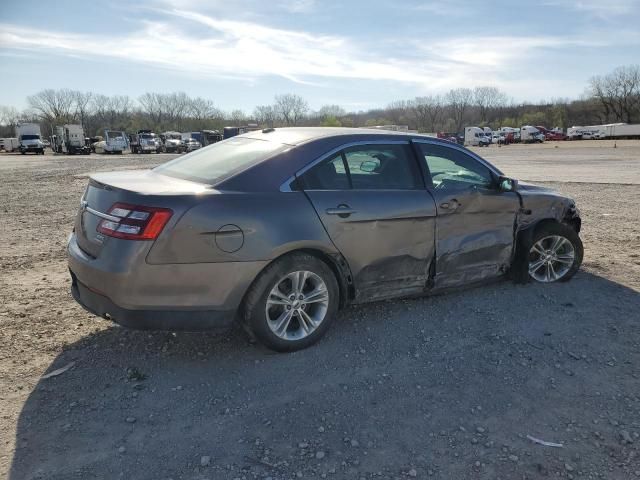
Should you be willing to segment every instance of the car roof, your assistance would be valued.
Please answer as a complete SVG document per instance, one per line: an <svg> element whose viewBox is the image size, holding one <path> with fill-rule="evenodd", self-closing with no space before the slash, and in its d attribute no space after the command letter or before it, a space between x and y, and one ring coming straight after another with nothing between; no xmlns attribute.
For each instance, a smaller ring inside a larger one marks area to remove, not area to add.
<svg viewBox="0 0 640 480"><path fill-rule="evenodd" d="M387 137L418 138L427 138L430 140L438 140L437 138L421 134L398 131L385 130L381 129L340 127L285 127L281 128L271 128L253 131L240 135L242 137L270 141L295 146L315 140L328 137L345 136L360 136L370 138L372 136Z"/></svg>

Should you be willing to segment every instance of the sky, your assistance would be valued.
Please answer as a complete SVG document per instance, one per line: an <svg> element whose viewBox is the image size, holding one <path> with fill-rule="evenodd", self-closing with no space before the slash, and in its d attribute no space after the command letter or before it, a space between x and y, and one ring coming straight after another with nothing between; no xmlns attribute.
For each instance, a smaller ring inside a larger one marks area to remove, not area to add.
<svg viewBox="0 0 640 480"><path fill-rule="evenodd" d="M53 3L34 0L2 0L0 27L0 104L26 108L26 97L45 88L66 88L136 98L147 91L162 92L185 91L188 95L209 98L222 110L242 109L249 114L256 105L271 104L275 94L294 93L303 96L315 111L325 104L337 104L349 111L383 107L393 101L446 92L451 88L490 85L498 87L518 102L581 97L591 76L606 74L618 66L640 63L640 0L537 0L533 1L391 0L177 0L107 1L59 0Z"/></svg>

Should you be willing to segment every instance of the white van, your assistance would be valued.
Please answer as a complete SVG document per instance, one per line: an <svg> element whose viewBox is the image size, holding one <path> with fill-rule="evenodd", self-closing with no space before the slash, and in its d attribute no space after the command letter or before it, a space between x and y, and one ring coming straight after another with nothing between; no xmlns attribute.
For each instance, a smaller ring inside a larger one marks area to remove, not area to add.
<svg viewBox="0 0 640 480"><path fill-rule="evenodd" d="M533 126L527 125L521 127L520 132L520 137L522 142L527 143L543 143L545 139L545 135L540 130Z"/></svg>
<svg viewBox="0 0 640 480"><path fill-rule="evenodd" d="M465 127L464 144L466 146L488 146L491 142L490 137L485 136L485 131L479 127Z"/></svg>

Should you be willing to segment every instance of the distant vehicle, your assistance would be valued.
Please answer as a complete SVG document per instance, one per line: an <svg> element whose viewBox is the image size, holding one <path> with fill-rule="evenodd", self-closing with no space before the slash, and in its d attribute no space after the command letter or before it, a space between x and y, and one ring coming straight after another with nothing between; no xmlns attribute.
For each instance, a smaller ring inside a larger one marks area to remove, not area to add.
<svg viewBox="0 0 640 480"><path fill-rule="evenodd" d="M42 142L45 148L51 147L51 144L49 140L43 139Z"/></svg>
<svg viewBox="0 0 640 480"><path fill-rule="evenodd" d="M13 152L17 150L19 146L19 142L17 138L13 137L8 137L10 138L4 138L0 140L2 143L2 147L5 151L6 152Z"/></svg>
<svg viewBox="0 0 640 480"><path fill-rule="evenodd" d="M466 127L464 137L464 144L471 146L487 146L491 143L490 139L486 137L484 130L478 127Z"/></svg>
<svg viewBox="0 0 640 480"><path fill-rule="evenodd" d="M223 137L224 139L231 138L235 136L249 132L249 127L224 127L223 132Z"/></svg>
<svg viewBox="0 0 640 480"><path fill-rule="evenodd" d="M204 130L200 133L202 133L202 137L201 142L203 146L206 146L223 140L223 135L219 131L215 130Z"/></svg>
<svg viewBox="0 0 640 480"><path fill-rule="evenodd" d="M614 124L603 125L606 138L617 138L615 139L624 138L629 139L640 138L640 124L635 124L618 123Z"/></svg>
<svg viewBox="0 0 640 480"><path fill-rule="evenodd" d="M498 144L501 138L500 132L495 131L494 133L493 131L491 135L492 139L492 143L494 143Z"/></svg>
<svg viewBox="0 0 640 480"><path fill-rule="evenodd" d="M520 132L521 141L525 143L543 143L545 139L545 136L538 128L528 125L521 127Z"/></svg>
<svg viewBox="0 0 640 480"><path fill-rule="evenodd" d="M128 147L128 143L126 133L122 131L110 130L106 130L105 133L104 140L98 142L93 144L94 151L97 153L122 154Z"/></svg>
<svg viewBox="0 0 640 480"><path fill-rule="evenodd" d="M458 141L456 133L446 132L437 132L436 135L437 138L446 140L453 143L458 143Z"/></svg>
<svg viewBox="0 0 640 480"><path fill-rule="evenodd" d="M187 152L191 152L195 150L202 148L202 144L194 138L185 138L182 143L183 147L183 151Z"/></svg>
<svg viewBox="0 0 640 480"><path fill-rule="evenodd" d="M32 153L44 155L44 145L42 141L40 126L34 123L25 123L16 125L16 134L19 144L18 149L21 154Z"/></svg>
<svg viewBox="0 0 640 480"><path fill-rule="evenodd" d="M64 153L72 155L77 153L82 154L91 154L91 148L87 146L85 139L84 131L81 125L73 124L68 124L56 127L55 133L52 137L54 153Z"/></svg>
<svg viewBox="0 0 640 480"><path fill-rule="evenodd" d="M129 142L131 153L141 154L142 153L160 153L164 149L160 138L150 130L140 130L135 134L129 134Z"/></svg>
<svg viewBox="0 0 640 480"><path fill-rule="evenodd" d="M542 126L536 126L537 129L541 131L544 135L546 141L559 141L566 140L566 136L563 131L563 130L558 127L550 130Z"/></svg>
<svg viewBox="0 0 640 480"><path fill-rule="evenodd" d="M183 149L182 139L182 135L180 132L172 131L168 131L160 134L159 136L163 146L163 151L167 153L182 153Z"/></svg>

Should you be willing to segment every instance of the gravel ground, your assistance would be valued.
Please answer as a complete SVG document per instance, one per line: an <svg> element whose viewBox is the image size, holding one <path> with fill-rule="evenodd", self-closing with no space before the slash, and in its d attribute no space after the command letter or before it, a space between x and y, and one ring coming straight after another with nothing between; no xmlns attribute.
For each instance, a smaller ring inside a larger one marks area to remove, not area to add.
<svg viewBox="0 0 640 480"><path fill-rule="evenodd" d="M373 304L345 309L322 342L305 351L282 355L251 344L237 331L221 334L178 334L129 331L88 315L71 299L64 247L88 172L152 166L172 156L31 157L0 155L0 440L0 476L12 479L224 479L365 478L510 479L565 478L640 479L640 188L640 142L627 142L615 149L600 142L559 143L559 145L494 147L478 150L509 174L545 183L575 197L583 215L584 267L570 283L555 285L515 285L507 281L440 296ZM64 373L44 380L41 375L71 365ZM564 445L560 448L535 443L527 436Z"/></svg>

